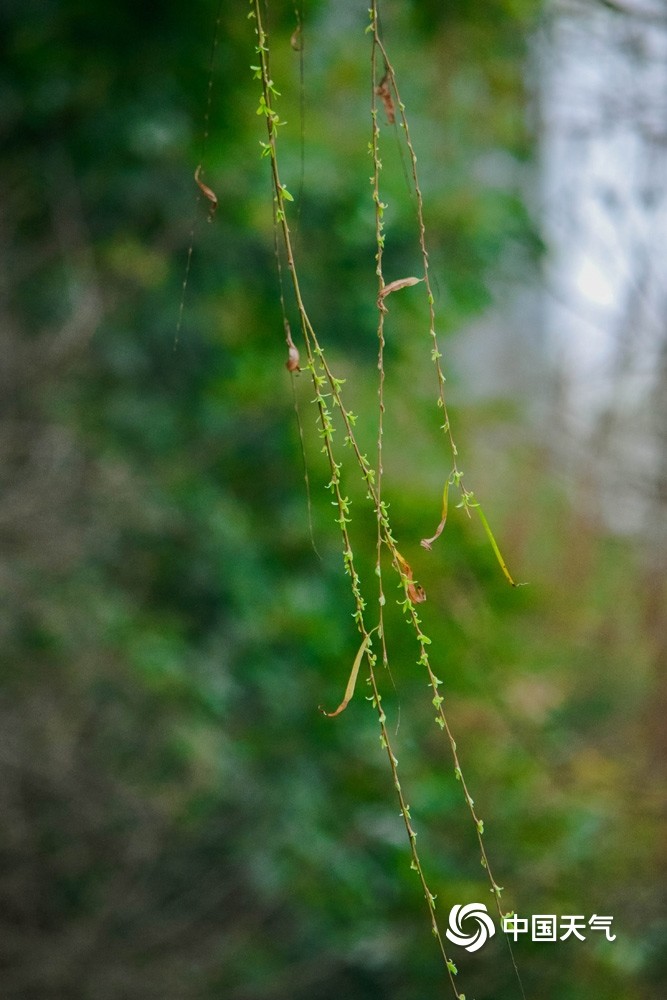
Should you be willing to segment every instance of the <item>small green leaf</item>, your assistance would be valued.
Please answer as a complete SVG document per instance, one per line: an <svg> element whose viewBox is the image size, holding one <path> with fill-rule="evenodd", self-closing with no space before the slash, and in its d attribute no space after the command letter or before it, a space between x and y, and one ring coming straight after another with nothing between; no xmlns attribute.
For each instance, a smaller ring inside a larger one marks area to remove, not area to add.
<svg viewBox="0 0 667 1000"><path fill-rule="evenodd" d="M516 588L521 585L515 582L510 574L485 515L480 505L476 501L465 506L471 506L477 511L494 553L504 575L512 587Z"/></svg>
<svg viewBox="0 0 667 1000"><path fill-rule="evenodd" d="M345 692L344 699L335 711L331 712L327 712L320 707L320 711L325 715L329 717L334 717L340 714L346 708L353 696L360 667L364 654L370 645L372 632L365 636L355 658ZM358 611L352 616L357 617Z"/></svg>

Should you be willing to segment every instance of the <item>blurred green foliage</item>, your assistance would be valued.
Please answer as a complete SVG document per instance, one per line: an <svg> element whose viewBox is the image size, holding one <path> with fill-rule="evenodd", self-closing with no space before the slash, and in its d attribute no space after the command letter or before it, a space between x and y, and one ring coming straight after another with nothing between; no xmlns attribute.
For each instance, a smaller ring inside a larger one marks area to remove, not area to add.
<svg viewBox="0 0 667 1000"><path fill-rule="evenodd" d="M316 706L338 704L358 643L305 377L295 380L309 463L316 554L310 540L300 447L285 361L266 161L260 161L252 34L243 4L220 6L205 173L221 204L213 225L194 198L217 2L91 5L72 0L6 0L0 12L5 44L0 83L3 412L1 427L2 656L1 996L11 999L364 998L414 1000L445 988L364 687L340 719L323 719ZM627 1000L664 995L661 832L651 702L654 662L640 560L629 545L582 518L560 485L546 447L529 439L520 402L506 410L473 406L451 372L469 485L480 490L513 571L532 585L516 593L507 589L479 526L455 512L432 556L417 544L435 529L447 461L440 438L428 341L416 294L392 298L388 346L386 487L399 540L430 597L423 610L450 716L507 905L523 913L612 913L618 939L516 947L527 996ZM449 3L387 3L382 18L418 151L443 336L485 310L499 282L510 292L536 279L540 242L525 206L525 174L534 151L524 81L526 47L540 10L533 2ZM304 12L305 156L301 183L299 57L288 42L296 23L292 3L269 4L274 79L282 95L284 179L297 198L293 223L305 296L372 449L376 403L373 210L368 183L369 57L365 7L308 3ZM393 682L383 679L404 782L441 915L455 902L489 899L469 818L400 614L388 607ZM419 262L416 224L395 139L384 129L388 278L414 272ZM461 990L479 1000L518 996L511 963L498 935L481 954L456 954ZM354 545L370 580L375 533L359 483L351 482ZM176 324L194 211L194 250L177 344ZM478 460L478 444L498 429L509 444Z"/></svg>

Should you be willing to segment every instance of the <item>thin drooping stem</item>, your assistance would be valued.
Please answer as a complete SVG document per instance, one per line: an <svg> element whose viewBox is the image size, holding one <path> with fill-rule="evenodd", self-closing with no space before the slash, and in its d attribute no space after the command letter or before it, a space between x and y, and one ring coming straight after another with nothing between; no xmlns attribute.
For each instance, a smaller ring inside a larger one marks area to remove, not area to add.
<svg viewBox="0 0 667 1000"><path fill-rule="evenodd" d="M416 634L420 652L418 663L425 667L433 694L433 704L436 709L436 722L447 735L453 755L457 778L461 780L464 793L475 827L480 848L482 864L487 869L492 891L497 899L501 890L493 877L482 838L483 825L475 812L472 799L464 782L455 742L443 709L443 699L438 689L441 684L431 667L427 646L431 642L423 631L414 600L406 591L404 614ZM399 108L400 119L405 131L411 158L413 180L415 187L419 228L419 238L424 270L424 280L429 303L429 320L430 332L436 348L435 313L429 277L429 268L423 212L423 200L417 174L415 153L409 135L405 110L397 90L394 70L389 61L386 49L379 36L377 0L373 0L370 10L374 52L380 52L384 62L385 71L381 86L376 85L375 58L373 62L374 95L379 92L381 97L388 86L394 91ZM377 108L374 102L372 110L373 126L372 154L374 163L373 194L376 210L376 223L378 271L381 287L383 283L381 264L384 241L382 230L382 213L385 206L381 200L379 188L379 174L381 167L379 148L379 127L377 121ZM438 350L434 359L438 375L439 397L443 412L447 414L444 392L444 379L440 363L440 354ZM384 342L384 311L380 302L378 327L381 350ZM385 108L393 118L395 106L389 93L384 96ZM447 431L451 444L455 468L457 452L449 425ZM383 382L383 370L380 374L380 387ZM390 533L388 523L385 533ZM379 498L381 510L383 501Z"/></svg>
<svg viewBox="0 0 667 1000"><path fill-rule="evenodd" d="M404 105L401 99L397 84L395 72L379 33L377 4L374 0L371 9L371 20L374 46L378 48L384 61L385 71L385 87L394 93L398 109L400 124L403 130L409 154L412 181L416 200L416 209L420 249L422 258L423 274L428 303L429 317L429 334L432 341L431 357L436 371L438 391L438 403L444 418L442 429L449 441L453 463L453 469L464 496L466 492L460 480L463 474L459 471L457 461L459 453L454 438L445 396L445 378L441 363L442 355L440 351L436 330L435 302L430 279L429 253L427 249L423 197L418 177L417 166L417 158L411 138Z"/></svg>
<svg viewBox="0 0 667 1000"><path fill-rule="evenodd" d="M418 173L416 153L411 138L405 106L401 99L394 70L380 35L378 12L378 0L372 0L370 13L373 48L382 54L385 72L381 84L374 92L382 97L390 124L394 124L396 103L399 110L399 117L409 154L412 179L415 193L419 240L423 269L423 278L428 300L429 334L432 341L431 357L435 366L438 390L438 404L444 416L443 430L447 436L451 452L453 467L445 486L442 527L446 518L448 488L451 483L460 489L461 504L469 515L472 509L476 509L500 567L511 585L516 586L507 568L487 520L473 493L465 488L462 482L463 473L458 466L458 451L454 438L445 396L445 382L436 330L435 302L431 287L423 199ZM479 847L481 864L486 870L501 923L505 914L502 908L500 898L503 889L494 878L483 838L485 824L478 815L463 773L455 740L443 707L444 700L439 690L442 683L433 671L427 647L431 642L422 630L422 623L411 595L406 591L404 614L414 629L420 648L419 663L426 669L436 711L435 721L446 735L452 756L457 780L461 783L464 798L473 822ZM374 200L376 204L376 218L381 204L379 188L379 136L376 107L373 103L373 118ZM525 994L509 938L506 938L513 966L521 993L525 1000ZM380 260L384 239L376 221L378 240L378 253ZM382 323L383 311L381 302L379 310Z"/></svg>
<svg viewBox="0 0 667 1000"><path fill-rule="evenodd" d="M482 508L472 491L467 489L463 483L464 472L458 466L459 451L455 441L446 401L445 388L446 381L441 363L442 356L436 331L435 300L431 286L429 256L426 241L426 231L423 196L418 175L416 153L412 141L405 106L401 99L395 72L379 33L377 9L377 0L373 1L370 11L374 46L378 47L384 60L385 74L382 83L382 92L386 104L390 104L392 125L395 118L395 106L398 105L400 125L403 131L409 156L411 177L416 201L419 245L422 258L423 276L428 302L429 334L432 343L431 358L434 364L437 378L437 402L444 418L441 428L447 437L451 451L452 466L446 481L447 486L452 485L459 490L461 499L459 504L470 517L473 510L478 514L500 567L509 584L514 587L523 585L515 583L509 572ZM431 541L439 536L439 530ZM396 99L394 103L392 92Z"/></svg>
<svg viewBox="0 0 667 1000"><path fill-rule="evenodd" d="M373 196L375 215L376 257L376 273L378 280L378 294L377 301L381 303L385 284L383 271L384 233L383 213L384 209L379 196L379 178L381 167L379 155L379 136L377 98L377 46L373 44L371 52L371 147L373 162ZM378 346L378 421L377 444L377 492L378 508L381 510L383 478L383 445L385 404L384 399L385 370L384 363L385 336L384 329L386 309L378 308L377 330ZM376 574L378 579L379 633L381 645L383 665L388 669L388 656L384 624L384 608L386 601L383 586L382 562L383 529L380 516L376 507L377 525L376 564Z"/></svg>

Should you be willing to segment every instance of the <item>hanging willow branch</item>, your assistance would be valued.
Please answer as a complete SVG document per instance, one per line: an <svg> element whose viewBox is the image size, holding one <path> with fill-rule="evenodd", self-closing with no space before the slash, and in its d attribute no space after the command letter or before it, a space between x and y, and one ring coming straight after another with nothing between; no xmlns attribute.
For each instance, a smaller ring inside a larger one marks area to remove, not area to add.
<svg viewBox="0 0 667 1000"><path fill-rule="evenodd" d="M423 630L417 608L426 596L411 567L399 550L383 496L384 334L387 297L402 289L424 282L429 306L429 330L438 384L438 404L444 415L443 429L450 445L454 467L445 484L442 519L433 537L421 542L428 549L444 530L450 486L457 488L466 513L476 510L506 578L514 585L484 515L472 493L462 486L462 472L457 465L458 452L453 438L444 395L444 380L435 330L435 308L430 284L423 215L423 201L416 170L416 159L394 73L378 31L377 0L373 0L370 12L372 99L373 198L375 205L378 328L379 410L376 469L361 450L354 430L355 418L342 397L343 381L334 375L306 309L301 290L287 215L287 203L294 200L280 177L277 148L279 129L284 125L274 106L279 94L270 75L268 38L263 24L260 0L250 0L250 16L255 22L258 64L252 67L261 89L257 112L266 122L267 142L261 142L262 154L270 160L274 205L274 219L279 230L300 323L305 357L304 368L312 382L323 452L329 465L331 491L341 537L345 573L349 576L355 609L352 615L362 639L350 673L343 701L334 712L323 712L333 718L346 709L353 695L362 663L366 662L372 702L378 718L381 745L386 751L411 853L411 867L416 870L427 905L432 933L436 939L455 997L464 1000L455 983L456 967L448 957L435 913L435 897L428 885L416 845L416 834L398 776L398 763L389 738L376 671L377 659L372 636L377 632L384 667L389 665L383 622L384 595L381 556L386 549L403 591L402 612L416 639L419 651L418 663L426 670L437 725L445 732L453 758L455 775L461 786L475 829L481 856L501 916L500 899L502 888L493 877L483 840L484 824L477 814L463 774L457 748L443 708L442 683L431 666L428 648L432 642ZM388 123L394 124L397 113L408 147L416 199L423 276L403 278L385 284L383 272L383 205L379 189L380 165L377 97L381 100ZM338 413L349 446L377 520L377 555L376 572L379 580L378 621L372 628L367 625L367 610L349 536L350 501L341 488L342 459L334 439L333 409ZM288 368L295 371L299 364L299 353L287 325ZM377 81L378 54L384 63L384 75Z"/></svg>

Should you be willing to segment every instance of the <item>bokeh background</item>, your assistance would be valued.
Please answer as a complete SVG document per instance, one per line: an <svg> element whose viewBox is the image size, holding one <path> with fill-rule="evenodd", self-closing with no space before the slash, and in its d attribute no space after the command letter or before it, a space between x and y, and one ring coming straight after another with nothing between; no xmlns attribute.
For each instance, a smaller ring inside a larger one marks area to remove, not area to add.
<svg viewBox="0 0 667 1000"><path fill-rule="evenodd" d="M254 40L245 2L84 3L79 0L3 0L0 79L0 558L2 678L0 701L0 995L7 1000L407 1000L448 994L364 685L342 717L326 720L316 706L338 704L358 643L305 375L290 383L285 361L267 160L260 160ZM429 596L422 610L449 715L505 904L523 914L613 914L616 938L515 946L527 997L630 1000L665 996L665 661L667 650L667 339L664 322L667 11L662 3L386 0L381 23L407 109L419 161L448 390L466 481L482 501L520 590L508 589L478 523L456 510L431 554L418 546L436 527L449 459L441 437L423 299L414 288L391 297L387 336L386 490L400 544ZM376 418L374 226L370 186L370 48L364 4L268 3L273 76L280 92L282 172L295 198L291 220L308 309L372 450ZM382 677L386 709L426 869L443 918L454 903L491 900L467 811L408 635L389 601L392 679ZM397 134L382 123L388 279L419 272L417 229ZM462 993L481 1000L521 995L499 935L475 956L454 948ZM353 474L353 540L370 586L375 531ZM200 162L221 204L211 225L192 176ZM312 542L294 398L303 424L311 496ZM191 233L193 250L180 330L176 331ZM299 15L303 21L301 54L289 44ZM202 154L209 78L211 85L209 136Z"/></svg>

